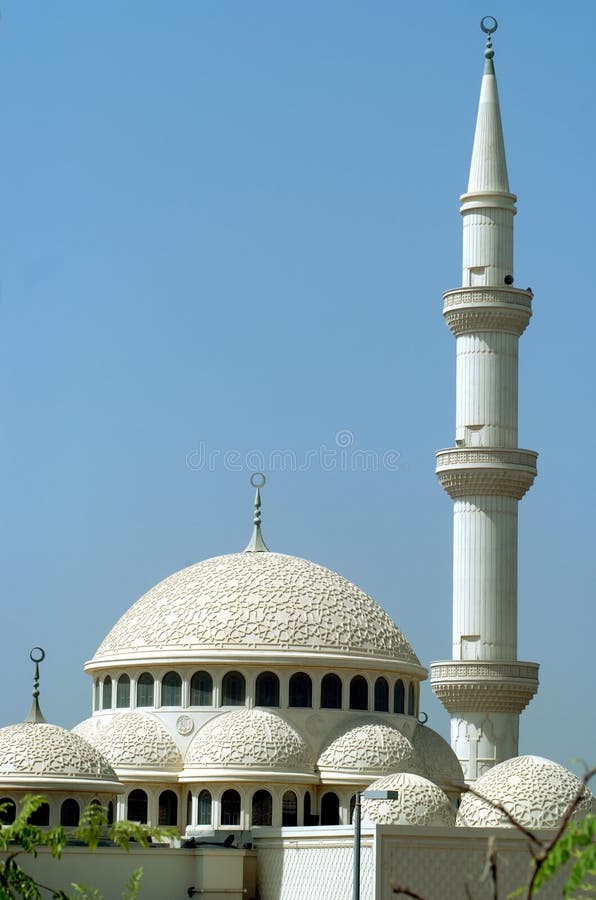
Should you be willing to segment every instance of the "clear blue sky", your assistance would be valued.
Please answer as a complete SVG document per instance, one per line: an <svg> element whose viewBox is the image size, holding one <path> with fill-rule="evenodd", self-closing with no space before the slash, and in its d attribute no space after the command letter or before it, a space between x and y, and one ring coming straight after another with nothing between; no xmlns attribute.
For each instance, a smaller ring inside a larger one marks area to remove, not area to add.
<svg viewBox="0 0 596 900"><path fill-rule="evenodd" d="M42 705L50 720L69 726L89 715L91 690L82 666L123 611L157 580L194 561L243 548L251 530L250 450L265 456L269 479L263 499L264 532L270 548L322 562L360 584L390 612L425 663L451 655L451 502L434 477L434 450L454 443L454 340L442 321L442 291L460 284L461 227L457 198L465 188L483 59L482 14L500 19L494 42L512 189L520 196L516 224L516 285L535 290L534 317L520 344L520 445L540 451L540 476L520 507L520 658L541 662L541 690L522 718L521 748L568 764L574 756L596 763L594 479L594 209L595 205L594 50L596 7L591 0L550 7L516 2L350 2L90 0L3 0L0 27L0 383L3 425L1 526L2 725L22 719L30 704L30 647L45 646ZM333 469L318 448L335 449L344 438L348 461L355 450L369 450L382 461L379 471L345 471L339 455ZM422 703L432 726L447 735L449 721L427 686ZM269 456L291 450L301 469L280 471Z"/></svg>

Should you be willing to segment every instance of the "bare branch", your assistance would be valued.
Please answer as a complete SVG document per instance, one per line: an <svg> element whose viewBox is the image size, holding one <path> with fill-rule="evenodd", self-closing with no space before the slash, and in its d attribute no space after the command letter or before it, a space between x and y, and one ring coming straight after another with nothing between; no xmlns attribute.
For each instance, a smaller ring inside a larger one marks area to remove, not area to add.
<svg viewBox="0 0 596 900"><path fill-rule="evenodd" d="M409 888L408 887L391 882L390 885L393 893L397 895L407 896L408 897L413 898L413 900L425 900L425 898L421 895Z"/></svg>

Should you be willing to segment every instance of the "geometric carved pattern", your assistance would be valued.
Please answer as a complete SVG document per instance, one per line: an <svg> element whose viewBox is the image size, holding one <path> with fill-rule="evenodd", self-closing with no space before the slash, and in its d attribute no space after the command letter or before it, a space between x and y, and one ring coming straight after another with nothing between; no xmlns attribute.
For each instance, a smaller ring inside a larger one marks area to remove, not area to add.
<svg viewBox="0 0 596 900"><path fill-rule="evenodd" d="M129 609L104 639L95 656L95 662L141 652L148 661L154 652L199 651L206 649L300 649L342 651L401 660L420 665L410 645L389 617L372 598L337 573L302 559L270 552L246 552L206 560L174 574L150 590Z"/></svg>
<svg viewBox="0 0 596 900"><path fill-rule="evenodd" d="M365 774L406 772L420 775L424 774L422 763L410 741L397 729L385 724L367 723L352 728L330 742L320 755L318 765L320 769Z"/></svg>
<svg viewBox="0 0 596 900"><path fill-rule="evenodd" d="M182 758L177 746L165 727L154 717L148 714L134 711L117 714L100 730L94 734L88 733L88 739L111 763L116 768L156 768L179 772L182 766Z"/></svg>
<svg viewBox="0 0 596 900"><path fill-rule="evenodd" d="M444 294L444 305L443 312L447 325L455 336L467 333L487 331L496 331L521 335L525 329L532 314L531 308L532 292L490 287L483 288L479 287L472 290L466 288L449 291Z"/></svg>
<svg viewBox="0 0 596 900"><path fill-rule="evenodd" d="M453 499L476 495L480 496L495 495L521 499L533 483L536 475L536 452L526 450L493 448L487 449L452 448L437 452L437 475L442 486Z"/></svg>
<svg viewBox="0 0 596 900"><path fill-rule="evenodd" d="M304 740L292 726L280 717L272 713L254 709L242 709L217 716L210 720L197 734L188 748L185 758L185 768L256 767L313 774L313 764L310 752Z"/></svg>
<svg viewBox="0 0 596 900"><path fill-rule="evenodd" d="M383 825L412 825L453 826L455 822L455 811L446 794L438 787L425 778L410 773L400 773L384 777L368 786L367 791L382 790L398 791L398 799L384 800L375 800L362 798L362 819L365 824L371 822Z"/></svg>
<svg viewBox="0 0 596 900"><path fill-rule="evenodd" d="M58 726L45 723L26 723L0 728L0 775L5 777L16 776L28 776L55 778L62 778L115 782L119 780L105 757L80 736Z"/></svg>
<svg viewBox="0 0 596 900"><path fill-rule="evenodd" d="M464 781L460 763L455 753L445 739L431 728L418 723L412 739L413 746L421 760L425 777L434 783L452 791L456 785Z"/></svg>
<svg viewBox="0 0 596 900"><path fill-rule="evenodd" d="M528 828L548 828L558 826L567 808L582 787L582 782L574 774L552 761L533 756L522 756L507 760L491 769L475 783L474 790L487 800L499 803L522 825ZM467 793L462 796L456 824L462 826L495 827L513 827L504 814L473 794ZM580 817L590 812L593 798L589 790L584 787L583 797L575 817Z"/></svg>
<svg viewBox="0 0 596 900"><path fill-rule="evenodd" d="M520 714L538 689L538 664L522 663L491 662L484 660L467 662L457 661L431 664L431 683L433 691L450 713L472 712L503 712Z"/></svg>

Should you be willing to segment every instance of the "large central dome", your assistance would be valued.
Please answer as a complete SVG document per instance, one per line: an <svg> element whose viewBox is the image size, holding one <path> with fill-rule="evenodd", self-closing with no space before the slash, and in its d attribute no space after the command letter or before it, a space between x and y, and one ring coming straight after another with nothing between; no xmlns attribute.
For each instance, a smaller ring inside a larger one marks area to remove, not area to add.
<svg viewBox="0 0 596 900"><path fill-rule="evenodd" d="M390 618L370 596L334 571L299 558L270 552L245 552L208 559L171 575L142 596L120 619L101 644L88 668L99 668L115 662L190 661L198 654L203 658L221 656L227 649L235 655L284 652L305 655L346 656L399 661L423 671L411 646Z"/></svg>

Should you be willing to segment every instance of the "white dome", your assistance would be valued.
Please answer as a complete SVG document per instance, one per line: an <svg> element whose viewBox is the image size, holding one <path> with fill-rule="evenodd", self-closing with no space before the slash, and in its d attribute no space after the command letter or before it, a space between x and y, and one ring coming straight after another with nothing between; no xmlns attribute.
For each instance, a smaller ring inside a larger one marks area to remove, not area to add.
<svg viewBox="0 0 596 900"><path fill-rule="evenodd" d="M448 791L457 791L457 785L461 785L465 781L461 765L455 753L445 739L431 728L418 723L412 739L412 744L422 763L424 775L433 782L441 786Z"/></svg>
<svg viewBox="0 0 596 900"><path fill-rule="evenodd" d="M203 773L208 769L213 773L222 769L227 773L236 769L275 772L296 773L313 777L313 764L309 750L304 740L290 724L276 714L255 709L240 709L235 711L222 714L210 720L194 737L187 751L185 759L185 777L189 777L192 771L198 769Z"/></svg>
<svg viewBox="0 0 596 900"><path fill-rule="evenodd" d="M27 722L0 728L0 786L31 787L41 791L45 785L50 788L63 787L65 783L79 790L110 792L120 791L121 787L116 774L106 758L93 746L78 735L58 726L40 722Z"/></svg>
<svg viewBox="0 0 596 900"><path fill-rule="evenodd" d="M495 766L474 784L474 790L489 801L502 804L518 823L528 828L557 827L569 805L582 787L580 779L562 766L549 760L534 756L520 756L508 760ZM502 812L471 793L465 793L462 798L456 824L462 826L492 827L497 826L513 826ZM578 817L590 812L593 797L586 787L585 796L577 810Z"/></svg>
<svg viewBox="0 0 596 900"><path fill-rule="evenodd" d="M90 725L88 719L76 728L85 732L89 741L104 755L117 770L127 770L132 769L177 772L182 768L182 759L179 749L170 734L157 718L144 712L134 711L116 714L105 726L95 730Z"/></svg>
<svg viewBox="0 0 596 900"><path fill-rule="evenodd" d="M370 800L362 797L362 821L368 823L399 825L454 826L455 812L446 794L436 785L421 776L410 773L397 773L382 778L370 784L366 791L380 790L397 791L399 799L387 800Z"/></svg>
<svg viewBox="0 0 596 900"><path fill-rule="evenodd" d="M367 722L351 728L330 741L319 756L318 764L322 777L334 773L373 775L394 772L409 772L422 774L422 763L410 741L398 730L388 725L375 722Z"/></svg>
<svg viewBox="0 0 596 900"><path fill-rule="evenodd" d="M408 642L381 607L359 588L335 572L302 559L270 552L245 552L206 560L169 576L138 600L122 617L103 640L87 670L103 668L109 663L141 660L145 663L213 658L226 649L258 659L258 652L314 651L321 654L373 658L408 663L421 678L426 674Z"/></svg>

